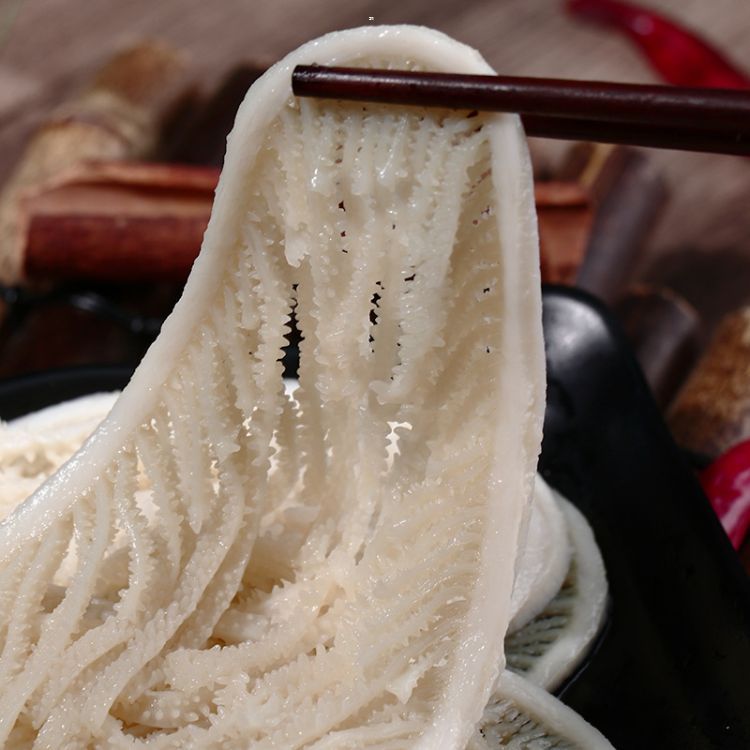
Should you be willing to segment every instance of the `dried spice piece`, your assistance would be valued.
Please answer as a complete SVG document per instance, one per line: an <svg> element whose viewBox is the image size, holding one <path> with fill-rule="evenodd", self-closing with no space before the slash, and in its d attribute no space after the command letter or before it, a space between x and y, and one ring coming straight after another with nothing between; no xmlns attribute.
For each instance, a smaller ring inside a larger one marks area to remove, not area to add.
<svg viewBox="0 0 750 750"><path fill-rule="evenodd" d="M617 304L615 311L631 344L656 401L663 408L668 406L689 374L699 355L702 329L700 316L692 305L677 293L665 287L638 284L630 288Z"/></svg>
<svg viewBox="0 0 750 750"><path fill-rule="evenodd" d="M576 278L576 285L611 305L615 304L626 290L644 250L646 240L666 202L667 195L664 180L648 157L630 148L604 147L597 146L592 149L592 157L580 180L589 187L596 210L583 259Z"/></svg>
<svg viewBox="0 0 750 750"><path fill-rule="evenodd" d="M723 55L693 32L687 30L665 16L638 5L620 0L567 0L567 8L572 14L585 19L611 26L627 35L643 52L656 70L667 81L677 85L725 88L750 88L750 78L728 60Z"/></svg>
<svg viewBox="0 0 750 750"><path fill-rule="evenodd" d="M169 47L156 43L144 43L115 57L97 76L88 88L76 98L60 106L32 137L17 166L0 195L0 283L15 284L23 280L24 252L28 229L27 216L20 206L23 201L32 197L37 189L67 170L89 160L139 159L149 155L157 145L164 126L188 92L185 67L181 57Z"/></svg>
<svg viewBox="0 0 750 750"><path fill-rule="evenodd" d="M602 747L601 735L563 705L530 684L553 691L577 668L601 628L607 603L607 583L602 559L589 524L576 508L555 492L537 474L526 543L517 565L512 597L513 621L504 643L509 669L525 679L517 679L508 671L502 673L467 750L491 750L500 738L515 745L523 740L574 741L581 748ZM120 394L109 393L77 398L0 425L0 521L74 453L109 412ZM58 602L77 564L75 555L68 555L50 595ZM140 474L138 491L151 518L155 511L148 494L153 492L144 473ZM231 624L226 612L224 628L215 632L231 639L238 623ZM239 615L242 607L238 601L229 612Z"/></svg>
<svg viewBox="0 0 750 750"><path fill-rule="evenodd" d="M28 233L24 245L24 276L28 279L81 279L122 282L145 282L162 280L185 281L199 250L212 206L218 173L216 168L171 164L115 162L90 162L76 165L38 187L21 202ZM536 182L535 193L541 248L542 280L547 283L572 283L582 262L593 218L588 192L574 182Z"/></svg>
<svg viewBox="0 0 750 750"><path fill-rule="evenodd" d="M668 412L668 423L677 442L688 450L711 457L717 456L750 436L750 392L748 376L750 372L750 307L745 307L725 317L718 325L710 343Z"/></svg>

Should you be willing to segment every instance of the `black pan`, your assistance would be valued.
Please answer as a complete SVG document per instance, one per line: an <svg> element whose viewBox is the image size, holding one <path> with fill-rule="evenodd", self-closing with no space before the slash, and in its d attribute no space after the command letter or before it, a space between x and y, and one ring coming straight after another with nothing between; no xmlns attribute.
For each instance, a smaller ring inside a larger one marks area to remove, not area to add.
<svg viewBox="0 0 750 750"><path fill-rule="evenodd" d="M581 672L561 690L562 699L591 721L620 749L750 749L750 582L686 461L668 433L623 334L606 311L587 296L571 290L548 289L544 299L544 325L548 371L548 402L540 470L548 481L574 501L591 522L603 555L610 585L611 609L606 631Z"/></svg>

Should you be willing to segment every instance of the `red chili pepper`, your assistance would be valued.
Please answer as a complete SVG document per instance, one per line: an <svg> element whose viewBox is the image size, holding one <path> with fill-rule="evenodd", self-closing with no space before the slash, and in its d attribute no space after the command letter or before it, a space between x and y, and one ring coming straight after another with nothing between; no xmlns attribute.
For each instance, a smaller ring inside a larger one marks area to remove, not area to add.
<svg viewBox="0 0 750 750"><path fill-rule="evenodd" d="M741 89L750 87L750 79L704 40L663 16L636 5L618 0L567 0L566 4L568 11L579 17L612 26L623 32L640 47L653 66L667 82L677 85Z"/></svg>
<svg viewBox="0 0 750 750"><path fill-rule="evenodd" d="M722 455L700 473L700 480L704 490L729 537L735 549L739 549L750 526L750 439L738 444Z"/></svg>

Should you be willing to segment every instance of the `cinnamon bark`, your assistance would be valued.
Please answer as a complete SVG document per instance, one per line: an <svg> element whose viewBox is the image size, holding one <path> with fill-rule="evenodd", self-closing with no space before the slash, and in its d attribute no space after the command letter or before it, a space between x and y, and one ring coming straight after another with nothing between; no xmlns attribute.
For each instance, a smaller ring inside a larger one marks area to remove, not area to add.
<svg viewBox="0 0 750 750"><path fill-rule="evenodd" d="M546 283L572 284L583 261L594 217L592 205L587 191L576 182L550 181L535 182L535 193L540 241L542 279Z"/></svg>
<svg viewBox="0 0 750 750"><path fill-rule="evenodd" d="M218 172L215 168L114 162L82 164L59 176L23 204L28 217L28 232L24 254L24 277L31 279L95 279L100 281L133 282L160 280L184 280L198 252L210 213Z"/></svg>

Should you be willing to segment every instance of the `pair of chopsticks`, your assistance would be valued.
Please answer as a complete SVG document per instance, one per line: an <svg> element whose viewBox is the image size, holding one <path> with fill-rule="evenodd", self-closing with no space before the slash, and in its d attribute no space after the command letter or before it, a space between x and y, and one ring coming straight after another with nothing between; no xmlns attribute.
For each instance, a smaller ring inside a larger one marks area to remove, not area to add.
<svg viewBox="0 0 750 750"><path fill-rule="evenodd" d="M293 93L301 96L484 111L515 112L520 114L528 135L567 140L581 140L662 148L744 155L750 154L750 92L724 89L712 89L565 80L314 66L296 66L292 76Z"/></svg>

